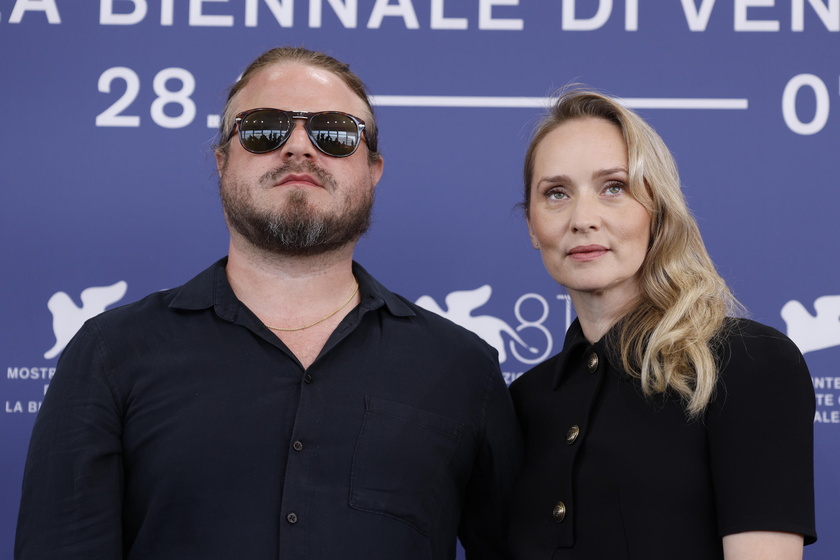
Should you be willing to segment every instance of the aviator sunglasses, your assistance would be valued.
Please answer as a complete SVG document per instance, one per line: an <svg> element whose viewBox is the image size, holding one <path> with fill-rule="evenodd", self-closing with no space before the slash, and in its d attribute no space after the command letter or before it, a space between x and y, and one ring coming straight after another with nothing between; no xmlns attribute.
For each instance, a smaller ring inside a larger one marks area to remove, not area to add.
<svg viewBox="0 0 840 560"><path fill-rule="evenodd" d="M257 154L264 154L278 149L288 140L295 126L295 119L305 119L304 126L310 140L317 149L327 155L340 158L352 155L358 147L365 125L364 121L352 115L336 111L311 112L297 111L289 111L271 108L258 108L244 111L236 115L231 137L236 133L237 126L240 143L245 150Z"/></svg>

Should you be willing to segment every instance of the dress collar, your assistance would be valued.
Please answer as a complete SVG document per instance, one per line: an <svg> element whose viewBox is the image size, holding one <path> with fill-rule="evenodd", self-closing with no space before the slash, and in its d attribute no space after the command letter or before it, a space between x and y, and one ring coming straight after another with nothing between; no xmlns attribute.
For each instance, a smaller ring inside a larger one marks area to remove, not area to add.
<svg viewBox="0 0 840 560"><path fill-rule="evenodd" d="M611 327L609 331L599 340L593 344L586 340L577 317L567 330L562 351L558 356L555 366L553 389L557 389L568 371L575 366L577 360L583 360L585 356L594 351L605 364L620 364L621 360L612 347L607 342L618 327L620 321Z"/></svg>
<svg viewBox="0 0 840 560"><path fill-rule="evenodd" d="M558 388L567 369L567 366L572 356L576 356L580 354L583 348L589 346L589 342L585 338L579 321L577 317L567 330L562 351L558 358L554 375L553 390Z"/></svg>

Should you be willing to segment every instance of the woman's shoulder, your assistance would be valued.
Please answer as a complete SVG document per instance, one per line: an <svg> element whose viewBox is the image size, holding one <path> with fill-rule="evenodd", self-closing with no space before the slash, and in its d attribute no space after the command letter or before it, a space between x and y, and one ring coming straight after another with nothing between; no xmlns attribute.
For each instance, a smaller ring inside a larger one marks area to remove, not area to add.
<svg viewBox="0 0 840 560"><path fill-rule="evenodd" d="M728 317L725 321L723 330L728 336L761 337L766 337L779 338L789 340L788 337L773 327L747 318L735 317Z"/></svg>
<svg viewBox="0 0 840 560"><path fill-rule="evenodd" d="M728 318L721 332L721 343L719 350L724 361L723 368L732 361L751 363L758 363L769 366L790 364L791 362L804 364L804 360L800 351L793 341L780 331L772 327L749 319L739 318Z"/></svg>
<svg viewBox="0 0 840 560"><path fill-rule="evenodd" d="M795 394L812 395L810 373L801 352L789 337L772 327L747 319L733 318L728 320L723 330L718 352L720 372L719 382L724 395L740 394L751 395L752 400L766 393L783 394L789 390L789 397Z"/></svg>
<svg viewBox="0 0 840 560"><path fill-rule="evenodd" d="M514 380L510 386L510 390L513 395L526 394L535 391L541 391L549 389L553 386L558 370L560 367L563 351L528 370Z"/></svg>
<svg viewBox="0 0 840 560"><path fill-rule="evenodd" d="M518 394L552 389L558 381L569 355L575 354L577 348L587 345L577 318L569 327L566 332L562 351L527 371L514 380L509 388L514 396Z"/></svg>

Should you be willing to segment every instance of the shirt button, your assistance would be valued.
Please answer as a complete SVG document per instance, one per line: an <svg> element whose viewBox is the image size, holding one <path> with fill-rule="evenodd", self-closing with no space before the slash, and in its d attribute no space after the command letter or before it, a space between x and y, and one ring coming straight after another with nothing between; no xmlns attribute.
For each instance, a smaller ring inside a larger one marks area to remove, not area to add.
<svg viewBox="0 0 840 560"><path fill-rule="evenodd" d="M289 523L293 524L297 523L298 519L297 515L293 512L288 514L286 518Z"/></svg>
<svg viewBox="0 0 840 560"><path fill-rule="evenodd" d="M313 379L311 375L307 373L304 378L305 383L310 384L312 383Z"/></svg>
<svg viewBox="0 0 840 560"><path fill-rule="evenodd" d="M580 432L580 429L578 425L574 425L567 431L566 438L566 443L570 445L575 442Z"/></svg>
<svg viewBox="0 0 840 560"><path fill-rule="evenodd" d="M295 441L293 444L293 449L296 451L301 451L303 448L303 444L299 441Z"/></svg>
<svg viewBox="0 0 840 560"><path fill-rule="evenodd" d="M586 365L590 373L593 373L598 369L599 359L596 353L592 352L586 359Z"/></svg>
<svg viewBox="0 0 840 560"><path fill-rule="evenodd" d="M555 506L552 512L553 519L557 523L561 523L565 519L566 513L566 508L565 504L560 500Z"/></svg>

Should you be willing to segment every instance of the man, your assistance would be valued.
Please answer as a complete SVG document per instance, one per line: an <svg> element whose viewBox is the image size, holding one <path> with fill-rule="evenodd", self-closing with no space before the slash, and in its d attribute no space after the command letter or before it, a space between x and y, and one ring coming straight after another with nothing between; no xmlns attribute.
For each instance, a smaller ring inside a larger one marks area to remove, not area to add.
<svg viewBox="0 0 840 560"><path fill-rule="evenodd" d="M343 64L325 54L281 47L255 59L229 94L216 153L222 202L231 237L229 255L180 288L154 294L88 321L65 350L35 425L27 461L16 543L16 558L107 559L454 559L457 534L470 558L506 558L507 501L522 451L513 411L493 351L476 336L386 290L352 259L355 244L368 227L374 189L384 166L376 147L376 124L362 82Z"/></svg>

